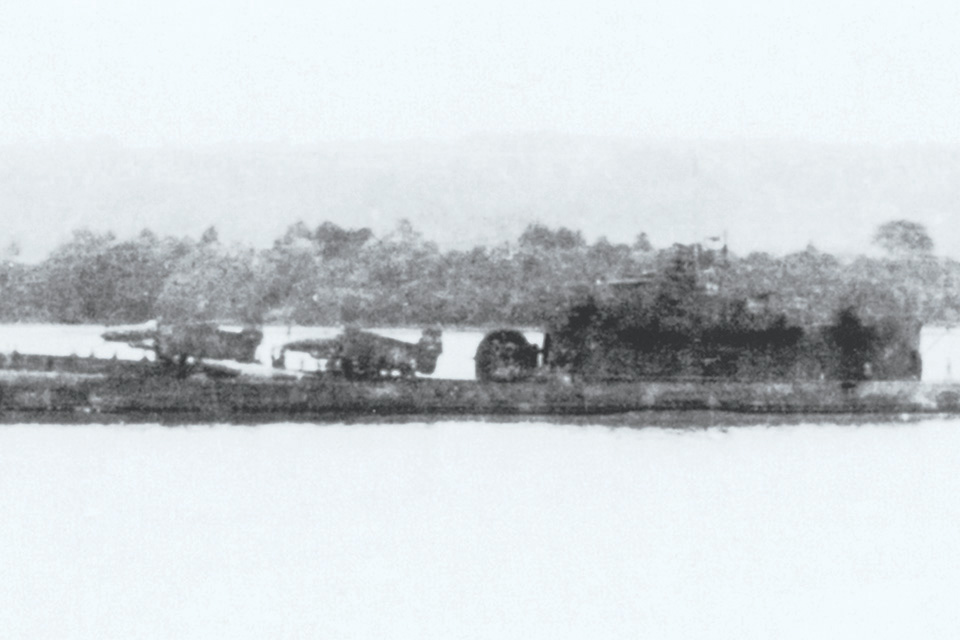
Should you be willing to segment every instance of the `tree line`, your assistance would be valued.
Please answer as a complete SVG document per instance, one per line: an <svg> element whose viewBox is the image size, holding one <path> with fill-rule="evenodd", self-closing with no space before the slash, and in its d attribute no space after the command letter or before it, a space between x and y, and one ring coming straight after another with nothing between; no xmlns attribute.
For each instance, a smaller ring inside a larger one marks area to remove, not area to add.
<svg viewBox="0 0 960 640"><path fill-rule="evenodd" d="M880 226L874 240L885 254L843 260L810 246L803 251L779 257L760 252L740 256L714 244L656 248L642 232L631 245L600 239L590 244L579 231L531 224L515 242L466 250L441 250L405 221L380 238L369 229L345 229L328 221L314 228L298 221L264 250L221 242L212 227L199 238L161 237L146 229L134 238L120 239L111 234L80 230L37 265L8 259L0 263L0 322L135 323L158 317L168 320L213 320L236 323L357 324L372 326L440 324L450 326L542 326L580 298L629 280L676 278L676 269L686 269L702 288L769 306L798 322L823 322L839 308L854 305L866 315L904 315L926 322L955 323L960 317L960 262L933 255L933 243L922 226L903 220Z"/></svg>

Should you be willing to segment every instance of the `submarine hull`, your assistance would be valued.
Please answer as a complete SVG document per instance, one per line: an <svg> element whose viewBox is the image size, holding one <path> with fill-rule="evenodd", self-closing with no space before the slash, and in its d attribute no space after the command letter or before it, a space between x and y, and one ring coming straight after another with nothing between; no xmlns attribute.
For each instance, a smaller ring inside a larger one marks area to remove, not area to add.
<svg viewBox="0 0 960 640"><path fill-rule="evenodd" d="M934 384L917 381L828 381L750 382L696 380L599 382L531 381L508 384L432 379L392 380L358 383L339 378L267 379L253 377L213 378L202 376L183 379L163 375L61 372L10 369L0 371L0 421L16 421L26 413L53 422L79 415L174 421L187 416L194 420L222 422L260 420L331 420L347 416L434 415L595 415L647 411L716 411L778 414L820 413L847 414L960 413L960 384Z"/></svg>

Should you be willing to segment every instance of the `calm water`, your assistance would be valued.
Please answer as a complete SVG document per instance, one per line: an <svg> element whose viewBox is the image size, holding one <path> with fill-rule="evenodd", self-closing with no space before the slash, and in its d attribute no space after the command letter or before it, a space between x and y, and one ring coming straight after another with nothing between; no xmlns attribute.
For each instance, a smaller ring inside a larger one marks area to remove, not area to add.
<svg viewBox="0 0 960 640"><path fill-rule="evenodd" d="M6 426L0 428L0 623L5 637L28 638L550 638L953 638L960 625L960 545L960 421L929 420L911 424L842 426L828 424L688 430L468 422L391 425L271 425L255 428L223 426Z"/></svg>

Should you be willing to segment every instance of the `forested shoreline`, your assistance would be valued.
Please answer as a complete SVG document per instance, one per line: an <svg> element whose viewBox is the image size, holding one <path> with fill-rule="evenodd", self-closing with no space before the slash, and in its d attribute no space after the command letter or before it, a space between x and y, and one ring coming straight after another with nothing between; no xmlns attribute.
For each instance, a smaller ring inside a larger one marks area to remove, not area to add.
<svg viewBox="0 0 960 640"><path fill-rule="evenodd" d="M760 252L740 255L715 241L693 246L654 247L642 232L632 244L614 244L602 238L589 244L580 231L531 224L514 243L445 251L426 239L404 220L391 232L379 238L368 229L346 229L329 222L313 227L297 222L265 250L221 242L212 226L199 238L160 236L146 229L133 239L80 229L39 264L24 264L11 255L0 264L0 322L137 323L153 318L287 324L391 326L434 324L449 326L542 325L572 301L596 291L600 284L643 277L657 279L681 263L696 272L703 285L726 294L754 299L798 322L826 322L837 309L853 305L868 316L894 315L911 317L925 323L955 323L960 317L960 262L933 254L933 244L921 226L902 220L880 226L874 239L884 255L841 259L813 248L779 257Z"/></svg>

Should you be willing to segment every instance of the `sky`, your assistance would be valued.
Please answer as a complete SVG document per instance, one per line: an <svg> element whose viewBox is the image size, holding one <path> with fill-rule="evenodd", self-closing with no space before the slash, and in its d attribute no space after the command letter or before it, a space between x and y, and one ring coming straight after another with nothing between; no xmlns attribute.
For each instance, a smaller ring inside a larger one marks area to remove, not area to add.
<svg viewBox="0 0 960 640"><path fill-rule="evenodd" d="M528 222L570 226L620 241L647 231L660 247L728 230L741 250L795 251L809 243L847 255L870 251L869 231L892 218L916 219L937 235L937 252L959 256L960 231L954 231L960 140L960 4L927 0L910 3L683 0L675 2L510 2L339 2L172 0L166 2L0 1L0 154L0 246L21 246L23 259L39 260L81 226L129 235L131 227L194 235L213 224L229 239L261 246L297 220L389 228L406 216L442 247L494 244L515 238ZM596 211L567 216L551 198L541 198L541 212L524 209L524 201L538 198L533 179L518 171L512 193L482 190L484 182L509 170L510 156L484 164L483 139L503 140L505 135L535 142L555 136L668 146L682 156L712 143L742 144L744 162L724 164L698 184L616 185L604 176L642 174L643 166L604 165L602 160L536 157L523 165L533 177L583 169L589 180L562 185L562 200L596 202ZM347 185L335 171L315 171L292 188L270 149L312 147L340 162L353 143L370 152L357 162L370 170ZM207 172L184 176L164 153L214 149ZM767 152L778 144L799 145L807 164L792 167ZM252 154L269 167L241 184L229 177L245 170L239 160ZM377 169L396 140L413 152L400 165ZM433 145L453 150L421 172ZM453 185L418 192L418 181ZM743 174L743 163L772 170ZM833 157L864 158L842 167ZM840 184L844 198L822 185ZM889 157L905 157L902 171Z"/></svg>
<svg viewBox="0 0 960 640"><path fill-rule="evenodd" d="M798 2L545 2L269 2L181 1L22 2L3 0L0 11L0 144L108 137L125 145L144 146L279 141L298 143L350 139L448 139L480 133L554 132L668 138L783 138L832 142L960 142L960 6L955 3Z"/></svg>

